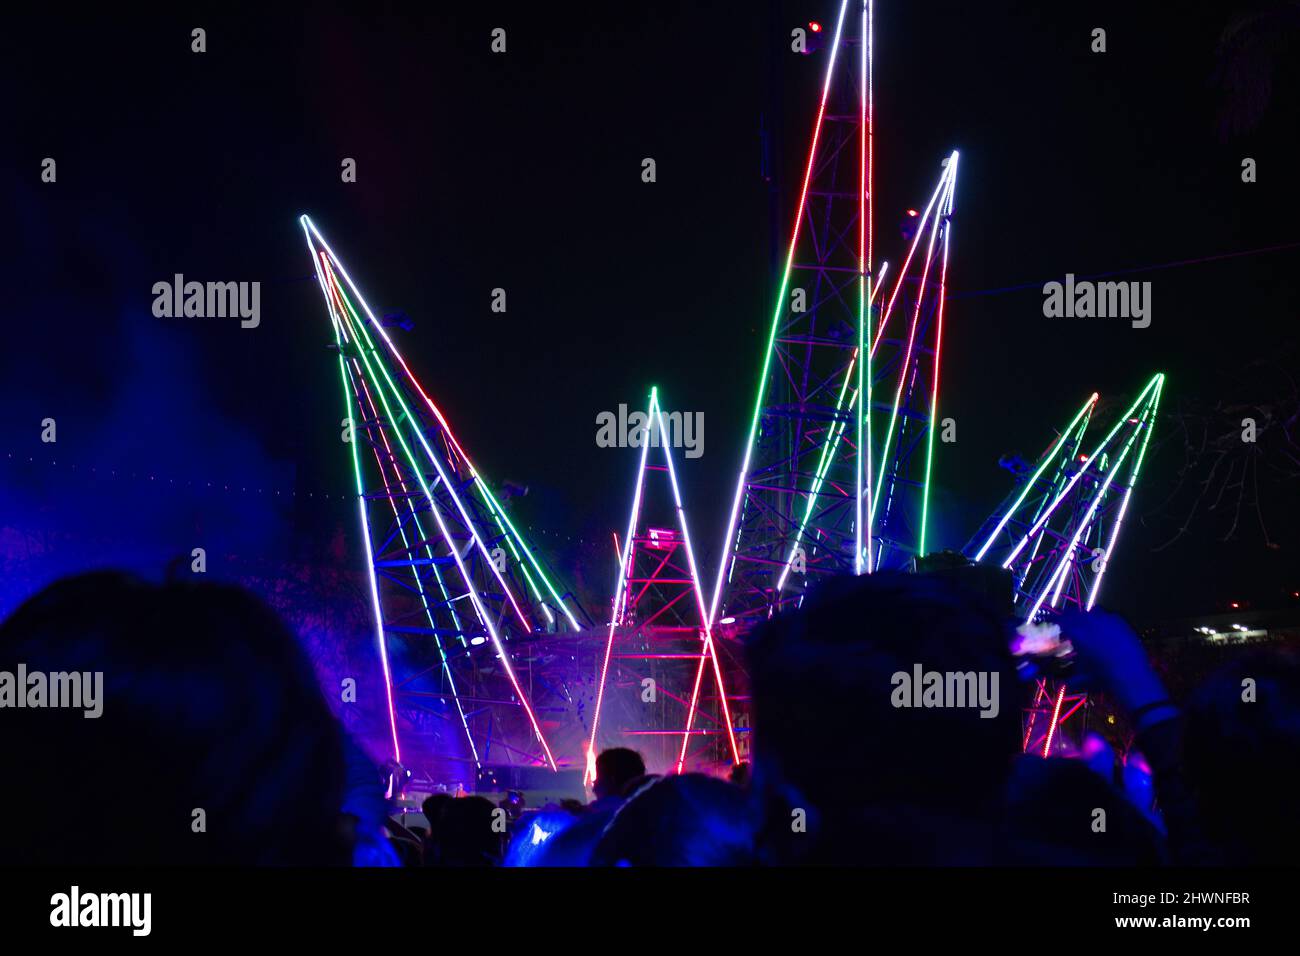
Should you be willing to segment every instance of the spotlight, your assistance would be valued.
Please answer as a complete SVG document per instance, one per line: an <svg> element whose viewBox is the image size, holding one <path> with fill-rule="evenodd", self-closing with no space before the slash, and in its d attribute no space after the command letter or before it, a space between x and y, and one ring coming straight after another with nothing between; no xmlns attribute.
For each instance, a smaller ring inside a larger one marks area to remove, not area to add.
<svg viewBox="0 0 1300 956"><path fill-rule="evenodd" d="M920 213L914 208L906 208L900 224L900 231L904 240L909 243L913 241L921 224Z"/></svg>
<svg viewBox="0 0 1300 956"><path fill-rule="evenodd" d="M825 34L821 23L817 21L809 21L807 31L804 35L804 41L803 50L796 50L807 56L819 52Z"/></svg>

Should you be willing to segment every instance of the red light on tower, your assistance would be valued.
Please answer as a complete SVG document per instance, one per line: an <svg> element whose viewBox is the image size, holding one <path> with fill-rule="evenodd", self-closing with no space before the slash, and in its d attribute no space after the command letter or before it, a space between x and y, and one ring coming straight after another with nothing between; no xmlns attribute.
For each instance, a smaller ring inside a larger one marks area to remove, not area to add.
<svg viewBox="0 0 1300 956"><path fill-rule="evenodd" d="M821 32L822 28L821 24L816 21L810 21L809 26L810 30L815 33Z"/></svg>

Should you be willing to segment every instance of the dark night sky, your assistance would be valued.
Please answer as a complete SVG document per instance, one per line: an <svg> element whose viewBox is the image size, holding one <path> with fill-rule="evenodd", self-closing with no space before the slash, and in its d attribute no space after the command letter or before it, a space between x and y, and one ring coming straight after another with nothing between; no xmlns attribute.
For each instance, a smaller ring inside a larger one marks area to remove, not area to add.
<svg viewBox="0 0 1300 956"><path fill-rule="evenodd" d="M608 530L624 523L633 457L594 446L595 415L661 386L668 407L705 413L705 456L681 464L695 538L713 569L774 295L767 190L760 176L760 116L776 129L781 235L787 235L824 60L789 52L789 30L811 18L833 19L831 2L556 5L444 4L233 12L225 6L14 24L0 44L6 88L0 161L7 333L1 354L0 525L75 520L88 537L188 551L188 526L230 546L287 555L351 520L343 503L288 504L78 478L93 464L194 481L340 494L351 481L338 441L340 406L327 322L295 217L310 212L377 310L407 312L416 326L396 339L486 474L531 487L517 509L562 566L583 552L596 593L614 576ZM1225 374L1259 359L1278 360L1294 375L1299 248L1130 276L1153 281L1153 326L1137 331L1121 320L1045 320L1042 282L1300 241L1295 163L1297 25L1293 16L1271 31L1250 66L1272 80L1258 123L1240 135L1220 136L1216 45L1235 18L1276 5L984 4L879 1L876 8L877 250L896 260L901 210L923 202L949 149L961 150L941 412L958 420L958 440L936 462L944 543L959 547L1010 486L1000 453L1035 455L1092 389L1127 400L1156 369L1168 372L1166 409L1233 399ZM1150 514L1173 488L1182 452L1173 438L1152 459L1108 587L1108 603L1145 619L1188 613L1245 593L1260 601L1299 581L1294 484L1265 487L1274 550L1248 520L1235 542L1219 543L1211 519L1156 555L1179 522ZM243 331L234 320L163 321L150 316L151 284L180 272L193 279L261 280L262 327ZM43 417L59 421L57 456L38 441ZM508 29L508 54L488 52L493 26ZM210 52L191 54L189 30L206 27ZM42 157L58 159L58 184L39 183ZM1108 29L1108 53L1088 52L1092 27ZM1241 157L1258 159L1259 183L1240 182ZM357 158L359 182L340 183L341 158ZM489 312L490 291L507 289L508 314ZM658 183L641 183L640 160L657 159ZM59 459L43 471L3 459ZM54 507L49 499L74 494L81 506ZM1031 282L1023 291L975 294Z"/></svg>

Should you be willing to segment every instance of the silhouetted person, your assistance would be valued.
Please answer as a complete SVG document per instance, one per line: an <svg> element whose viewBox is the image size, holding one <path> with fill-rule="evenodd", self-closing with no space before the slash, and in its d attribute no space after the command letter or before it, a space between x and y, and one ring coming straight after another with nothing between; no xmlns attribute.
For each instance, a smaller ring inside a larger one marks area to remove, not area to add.
<svg viewBox="0 0 1300 956"><path fill-rule="evenodd" d="M340 812L345 780L342 733L321 696L314 673L292 634L269 608L242 589L194 581L152 585L120 574L103 572L62 579L28 600L0 627L0 671L57 672L102 672L102 714L87 720L80 709L7 709L3 712L5 781L0 788L0 862L79 864L347 864L351 857ZM93 826L52 825L62 805L94 792Z"/></svg>
<svg viewBox="0 0 1300 956"><path fill-rule="evenodd" d="M1188 780L1204 836L1213 851L1198 857L1184 853L1185 862L1209 862L1233 865L1295 865L1300 858L1300 815L1296 810L1294 781L1300 762L1300 659L1294 651L1270 650L1249 652L1221 668L1194 694L1188 706L1185 749Z"/></svg>
<svg viewBox="0 0 1300 956"><path fill-rule="evenodd" d="M1183 759L1184 721L1182 713L1169 698L1167 690L1152 666L1147 652L1135 632L1120 615L1098 610L1090 612L1070 612L1057 617L1062 637L1072 643L1076 669L1072 681L1092 691L1102 691L1124 712L1134 732L1133 747L1140 753L1142 766L1150 771L1160 816L1167 833L1168 852L1174 862L1188 863L1207 860L1207 851L1194 799L1189 788Z"/></svg>
<svg viewBox="0 0 1300 956"><path fill-rule="evenodd" d="M422 802L422 811L428 823L428 831L424 840L423 857L425 866L432 866L441 864L441 843L446 809L455 798L446 793L437 793L429 796Z"/></svg>
<svg viewBox="0 0 1300 956"><path fill-rule="evenodd" d="M751 632L746 644L754 707L753 792L765 806L764 860L772 863L803 862L858 864L930 863L943 864L988 863L996 857L1003 785L1020 749L1020 709L1022 693L1014 675L1003 608L947 579L929 575L884 572L866 576L825 580L805 597L802 608L766 621ZM900 695L900 673L910 680L918 664L925 671L981 674L996 706L915 707L910 694Z"/></svg>
<svg viewBox="0 0 1300 956"><path fill-rule="evenodd" d="M732 766L728 773L728 781L743 789L747 789L751 779L751 764L747 761L743 761Z"/></svg>
<svg viewBox="0 0 1300 956"><path fill-rule="evenodd" d="M608 798L613 798L621 801L628 784L646 774L644 760L638 752L627 748L617 747L604 750L597 757L595 763L595 779L592 785L594 796L593 806Z"/></svg>
<svg viewBox="0 0 1300 956"><path fill-rule="evenodd" d="M1124 794L1081 760L1060 758L1045 759L1028 754L1018 761L1007 788L1004 854L1001 862L1037 866L1153 866L1165 862L1163 841L1155 828Z"/></svg>
<svg viewBox="0 0 1300 956"><path fill-rule="evenodd" d="M631 789L638 788L647 782L644 761L640 754L628 748L611 748L603 751L596 757L596 776L592 786L595 798L569 825L550 837L540 851L530 855L529 866L584 866L589 864L592 852L602 832L630 794Z"/></svg>
<svg viewBox="0 0 1300 956"><path fill-rule="evenodd" d="M441 824L439 866L495 866L501 862L506 834L504 830L495 824L504 816L494 813L498 808L487 798L479 796L468 796L453 799L446 805Z"/></svg>
<svg viewBox="0 0 1300 956"><path fill-rule="evenodd" d="M692 773L662 777L640 788L607 824L592 854L591 863L598 866L740 866L756 864L755 840L759 829L759 810L738 786L705 775Z"/></svg>

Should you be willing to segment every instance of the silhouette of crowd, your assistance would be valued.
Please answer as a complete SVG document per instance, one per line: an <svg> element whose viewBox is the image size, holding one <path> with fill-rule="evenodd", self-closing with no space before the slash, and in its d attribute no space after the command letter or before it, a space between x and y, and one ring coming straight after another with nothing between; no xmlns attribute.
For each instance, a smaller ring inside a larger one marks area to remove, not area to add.
<svg viewBox="0 0 1300 956"><path fill-rule="evenodd" d="M89 720L77 709L19 708L0 697L7 774L0 788L0 863L446 866L1055 865L1292 864L1300 845L1289 780L1300 758L1300 660L1284 645L1244 651L1174 702L1133 630L1119 616L1098 612L1061 615L1058 622L1072 649L1068 680L1118 710L1132 737L1122 747L1090 734L1065 757L1024 753L1022 661L1013 655L1006 609L955 580L933 575L890 573L823 582L797 611L777 616L750 631L745 649L752 688L752 762L733 768L728 780L697 773L652 776L636 751L614 747L597 755L593 800L530 808L518 792L496 801L480 796L431 795L410 827L398 822L377 770L334 719L293 633L258 599L234 586L186 581L155 584L103 571L61 580L28 600L0 626L0 672L103 672L103 715ZM919 665L937 672L997 675L999 708L897 706L893 678ZM89 801L95 814L74 826L59 820L58 806Z"/></svg>

